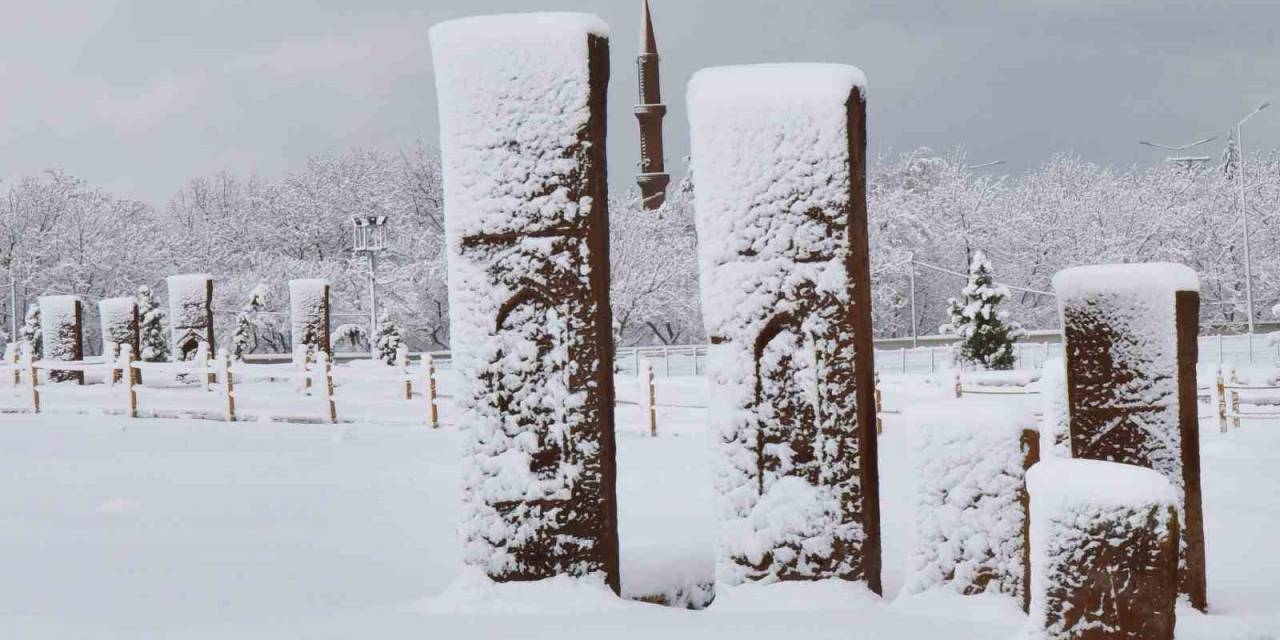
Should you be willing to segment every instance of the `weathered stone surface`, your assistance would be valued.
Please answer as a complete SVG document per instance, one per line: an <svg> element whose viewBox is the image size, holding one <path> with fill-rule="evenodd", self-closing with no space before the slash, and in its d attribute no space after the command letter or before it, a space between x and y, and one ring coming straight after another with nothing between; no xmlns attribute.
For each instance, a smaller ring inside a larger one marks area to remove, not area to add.
<svg viewBox="0 0 1280 640"><path fill-rule="evenodd" d="M41 325L42 359L48 361L83 361L83 303L78 296L44 296L39 298ZM74 381L84 384L84 371L50 370L48 374L49 380L57 382Z"/></svg>
<svg viewBox="0 0 1280 640"><path fill-rule="evenodd" d="M1181 265L1137 264L1074 268L1058 274L1054 280L1062 313L1066 351L1071 453L1072 457L1126 463L1154 469L1164 475L1177 490L1182 537L1180 545L1180 589L1197 609L1207 610L1196 391L1196 372L1199 305L1198 282L1195 272Z"/></svg>
<svg viewBox="0 0 1280 640"><path fill-rule="evenodd" d="M708 369L712 400L710 420L720 440L721 463L717 479L722 525L718 574L724 582L841 579L865 581L872 590L880 591L880 539L865 187L865 80L856 68L838 65L763 65L701 70L690 84L689 96L704 322L712 343Z"/></svg>
<svg viewBox="0 0 1280 640"><path fill-rule="evenodd" d="M464 19L438 25L431 32L440 104L450 276L451 323L455 365L465 386L460 401L468 434L464 479L464 557L499 581L533 580L559 575L602 575L616 592L619 587L614 445L612 320L609 303L608 204L605 153L609 50L606 26L595 17L578 14L537 14Z"/></svg>
<svg viewBox="0 0 1280 640"><path fill-rule="evenodd" d="M1034 637L1056 640L1113 640L1121 637L1148 640L1173 640L1178 578L1178 524L1175 488L1157 472L1132 465L1096 461L1057 459L1038 464L1028 474L1032 513L1032 593L1029 623Z"/></svg>
<svg viewBox="0 0 1280 640"><path fill-rule="evenodd" d="M1030 589L1029 501L1026 486L1026 471L1039 460L1039 432L1029 406L1010 405L993 407L957 401L906 412L907 421L913 425L911 456L915 471L914 517L904 593L915 594L942 587L967 595L992 592L1006 594L1029 606Z"/></svg>
<svg viewBox="0 0 1280 640"><path fill-rule="evenodd" d="M212 308L213 292L213 277L207 274L187 274L166 277L169 301L169 319L171 334L170 354L174 361L192 360L201 344L207 344L209 354L215 353L214 324Z"/></svg>

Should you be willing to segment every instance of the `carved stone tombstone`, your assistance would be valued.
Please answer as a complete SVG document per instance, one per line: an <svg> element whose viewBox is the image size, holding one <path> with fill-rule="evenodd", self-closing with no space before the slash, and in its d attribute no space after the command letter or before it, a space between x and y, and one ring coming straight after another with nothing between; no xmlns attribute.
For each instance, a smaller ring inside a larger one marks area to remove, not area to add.
<svg viewBox="0 0 1280 640"><path fill-rule="evenodd" d="M1028 634L1018 636L1051 640L1110 640L1119 638L1149 640L1173 640L1176 618L1179 523L1177 515L1177 491L1161 473L1137 466L1093 460L1055 459L1039 463L1028 472L1027 479L1031 499L1032 583Z"/></svg>
<svg viewBox="0 0 1280 640"><path fill-rule="evenodd" d="M116 351L120 345L128 345L134 355L140 353L140 337L139 328L140 324L139 309L136 298L131 296L105 299L99 301L98 306L102 337L102 354L114 357L118 355ZM117 371L112 375L115 381L121 380L121 372ZM140 372L134 371L135 377Z"/></svg>
<svg viewBox="0 0 1280 640"><path fill-rule="evenodd" d="M748 581L842 579L863 581L874 591L880 592L880 536L865 185L865 79L857 68L840 65L763 65L698 71L689 85L689 102L703 316L712 343L708 365L713 429L719 434L722 463L717 478L722 526L717 578L730 584Z"/></svg>
<svg viewBox="0 0 1280 640"><path fill-rule="evenodd" d="M1150 468L1165 476L1177 492L1181 529L1179 589L1196 609L1207 610L1203 518L1202 514L1196 376L1199 307L1198 278L1190 268L1172 264L1131 264L1072 268L1055 275L1054 284L1064 324L1072 457L1125 463Z"/></svg>
<svg viewBox="0 0 1280 640"><path fill-rule="evenodd" d="M290 302L291 338L294 350L301 346L330 353L330 309L331 287L328 280L320 279L299 279L289 281Z"/></svg>
<svg viewBox="0 0 1280 640"><path fill-rule="evenodd" d="M38 299L42 341L42 359L49 361L83 361L83 303L78 296L62 295L60 296L43 296ZM80 384L84 384L84 371L50 370L48 379L59 382L75 380Z"/></svg>
<svg viewBox="0 0 1280 640"><path fill-rule="evenodd" d="M619 588L614 442L611 315L609 303L608 210L605 152L609 46L607 26L594 16L579 14L530 14L463 19L434 26L431 37L440 106L453 354L465 388L459 399L467 428L463 529L465 559L499 581L535 580L558 575L602 575L616 592Z"/></svg>
<svg viewBox="0 0 1280 640"><path fill-rule="evenodd" d="M1026 471L1039 461L1040 437L1031 408L1013 402L994 407L958 400L931 407L910 409L913 445L911 452L915 481L913 526L903 593L917 594L941 587L966 595L1001 593L1015 598L1027 609L1030 598L1030 507L1026 484Z"/></svg>
<svg viewBox="0 0 1280 640"><path fill-rule="evenodd" d="M213 290L213 278L207 274L186 274L166 277L169 299L169 319L171 331L171 353L174 361L185 361L193 359L201 343L208 345L208 353L214 353L214 329L212 308Z"/></svg>

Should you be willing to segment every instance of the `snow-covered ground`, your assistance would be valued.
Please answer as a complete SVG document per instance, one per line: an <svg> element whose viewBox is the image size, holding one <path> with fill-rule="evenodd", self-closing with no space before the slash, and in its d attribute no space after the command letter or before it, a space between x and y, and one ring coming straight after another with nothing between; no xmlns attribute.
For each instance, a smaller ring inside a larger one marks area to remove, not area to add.
<svg viewBox="0 0 1280 640"><path fill-rule="evenodd" d="M926 403L1010 403L1018 397L948 399L948 382L940 376L935 384L922 377L887 378L881 465L886 600L849 585L779 585L721 591L709 610L691 611L612 599L598 587L566 582L495 587L462 570L456 530L460 437L447 401L441 412L445 429L361 424L321 425L185 420L131 420L114 416L62 414L0 416L0 568L0 638L601 638L811 638L998 639L1012 637L1025 620L1015 602L998 597L967 598L936 592L899 599L910 533L909 427L895 410ZM624 592L633 597L672 594L712 582L715 529L711 508L711 442L702 425L705 392L698 377L659 380L659 402L672 405L660 410L658 439L645 438L641 408L626 403L619 407L619 493ZM1253 640L1280 636L1280 555L1274 552L1280 505L1280 423L1254 421L1225 435L1208 419L1201 430L1211 616L1180 610L1179 639ZM621 377L618 388L623 402L639 398L634 378Z"/></svg>

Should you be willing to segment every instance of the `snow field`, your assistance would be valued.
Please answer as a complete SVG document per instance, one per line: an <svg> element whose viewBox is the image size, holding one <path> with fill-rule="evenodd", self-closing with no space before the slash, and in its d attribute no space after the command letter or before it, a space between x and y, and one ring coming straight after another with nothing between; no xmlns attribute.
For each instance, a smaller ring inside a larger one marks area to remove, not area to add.
<svg viewBox="0 0 1280 640"><path fill-rule="evenodd" d="M129 420L111 415L0 415L0 465L9 481L0 496L0 560L14 579L0 581L0 636L20 638L418 638L423 637L622 638L776 639L802 633L807 638L999 639L1012 637L1026 621L1015 600L1002 596L961 597L945 589L881 600L852 584L717 587L717 601L706 611L686 611L617 600L581 584L496 586L463 574L458 529L461 440L455 421L435 433L420 426L244 424L183 420ZM623 407L618 412L619 513L624 593L632 597L676 592L714 581L713 446L702 409L662 408L659 438L647 438L641 414ZM1254 640L1279 636L1280 557L1270 552L1280 511L1280 422L1254 422L1224 435L1204 421L1202 451L1211 616L1180 608L1178 640ZM912 426L906 416L887 412L880 450L886 594L899 594L907 579L915 484ZM934 403L995 410L1036 400L1016 397L948 399L948 377L885 376L885 408L892 412ZM701 378L658 379L659 396L694 401L707 395ZM445 377L441 394L452 395L458 383ZM441 418L458 415L446 404Z"/></svg>

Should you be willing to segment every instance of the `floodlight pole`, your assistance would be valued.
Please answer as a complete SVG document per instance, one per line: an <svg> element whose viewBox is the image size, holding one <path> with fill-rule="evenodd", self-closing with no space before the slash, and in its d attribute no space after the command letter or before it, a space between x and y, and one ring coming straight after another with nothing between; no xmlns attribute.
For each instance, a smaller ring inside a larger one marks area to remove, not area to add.
<svg viewBox="0 0 1280 640"><path fill-rule="evenodd" d="M369 263L369 284L368 284L370 304L370 325L369 344L371 356L376 359L378 355L378 348L376 341L378 326L377 296L376 287L377 256L375 251L370 250L366 252Z"/></svg>

